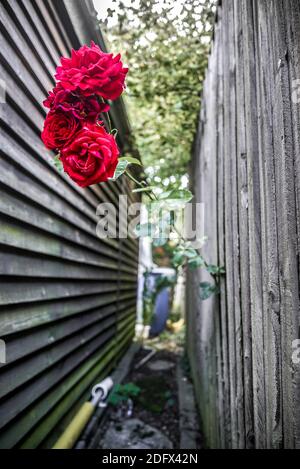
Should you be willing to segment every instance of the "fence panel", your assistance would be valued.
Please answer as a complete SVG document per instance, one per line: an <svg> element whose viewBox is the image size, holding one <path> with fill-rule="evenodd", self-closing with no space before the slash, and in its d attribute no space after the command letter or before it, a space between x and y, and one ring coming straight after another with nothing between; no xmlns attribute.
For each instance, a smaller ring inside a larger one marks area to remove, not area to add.
<svg viewBox="0 0 300 469"><path fill-rule="evenodd" d="M86 396L95 381L107 375L128 346L134 333L136 305L136 283L138 256L138 243L130 240L99 240L96 235L96 208L101 201L111 202L118 208L118 194L128 192L127 184L115 183L81 189L63 174L58 172L52 162L52 156L43 146L40 137L45 111L42 104L48 90L53 87L53 75L61 55L69 55L72 47L78 48L92 39L103 47L103 41L90 0L78 2L67 0L54 1L50 0L4 0L0 6L0 77L6 88L5 103L0 104L1 136L0 163L0 276L0 338L6 342L6 364L0 367L0 448L50 446ZM111 115L114 125L120 129L119 144L125 148L130 130L123 103L120 99L112 108Z"/></svg>
<svg viewBox="0 0 300 469"><path fill-rule="evenodd" d="M209 260L226 266L226 275L221 282L221 295L205 302L198 299L197 284L204 278L202 272L190 274L190 300L187 305L188 327L188 347L207 444L212 447L247 448L299 448L300 412L299 365L293 363L293 341L299 339L299 141L300 117L299 93L300 73L300 5L298 1L270 0L223 0L219 5L214 38L203 95L202 110L194 153L192 181L198 202L205 202L206 223L205 230L209 240L204 250Z"/></svg>

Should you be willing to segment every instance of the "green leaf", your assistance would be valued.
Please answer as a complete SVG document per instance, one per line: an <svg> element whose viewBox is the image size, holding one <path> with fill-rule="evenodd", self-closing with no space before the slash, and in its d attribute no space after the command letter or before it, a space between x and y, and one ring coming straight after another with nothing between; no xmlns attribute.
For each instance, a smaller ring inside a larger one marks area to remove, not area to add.
<svg viewBox="0 0 300 469"><path fill-rule="evenodd" d="M119 159L114 175L111 179L112 181L116 181L119 177L123 175L127 168L129 163L128 162L127 160L121 160Z"/></svg>
<svg viewBox="0 0 300 469"><path fill-rule="evenodd" d="M123 157L119 158L119 161L125 161L129 164L127 165L132 164L142 166L142 162L138 159L133 157L125 156L127 157Z"/></svg>
<svg viewBox="0 0 300 469"><path fill-rule="evenodd" d="M203 282L199 284L200 290L200 296L201 300L205 301L205 300L209 299L212 295L220 293L219 292L219 288L216 284L212 284L208 282Z"/></svg>
<svg viewBox="0 0 300 469"><path fill-rule="evenodd" d="M185 247L181 247L181 248L175 251L173 259L173 264L176 268L182 265L188 260L188 262L189 266L192 261L196 262L199 257L204 263L203 257L199 256L196 250L192 248L188 247L184 248Z"/></svg>
<svg viewBox="0 0 300 469"><path fill-rule="evenodd" d="M60 154L58 154L54 157L53 162L55 167L56 167L59 172L63 172L63 165L60 159Z"/></svg>
<svg viewBox="0 0 300 469"><path fill-rule="evenodd" d="M142 164L138 159L131 157L122 157L118 159L118 162L114 175L110 180L115 181L121 176L125 173L126 170L129 165L133 164L137 165L142 166Z"/></svg>
<svg viewBox="0 0 300 469"><path fill-rule="evenodd" d="M190 259L197 257L198 255L197 251L193 248L186 248L184 251L186 257Z"/></svg>
<svg viewBox="0 0 300 469"><path fill-rule="evenodd" d="M141 388L137 386L133 383L129 383L125 384L118 384L113 387L113 389L109 395L108 399L108 403L114 406L117 406L124 402L125 402L131 397L136 397L140 394L141 390Z"/></svg>
<svg viewBox="0 0 300 469"><path fill-rule="evenodd" d="M154 190L155 188L156 190L156 186L146 186L148 187L133 189L132 192L135 193L146 192L150 192Z"/></svg>
<svg viewBox="0 0 300 469"><path fill-rule="evenodd" d="M193 194L188 190L169 190L171 191L164 192L158 196L159 201L160 200L179 200L184 203L186 203L190 202L193 198Z"/></svg>
<svg viewBox="0 0 300 469"><path fill-rule="evenodd" d="M202 256L199 255L195 258L189 259L188 264L191 269L195 269L200 268L205 266L205 262Z"/></svg>
<svg viewBox="0 0 300 469"><path fill-rule="evenodd" d="M215 265L210 265L207 267L207 271L212 275L221 275L225 274L225 269L224 267L220 267Z"/></svg>
<svg viewBox="0 0 300 469"><path fill-rule="evenodd" d="M157 204L158 207L163 208L169 210L178 210L185 207L186 204L192 200L193 196L191 192L186 190L170 190L162 193L157 196L157 201L153 202L153 204Z"/></svg>
<svg viewBox="0 0 300 469"><path fill-rule="evenodd" d="M133 383L129 382L131 383L128 383L123 385L122 384L120 389L119 387L119 392L129 397L133 397L139 395L140 391L141 393L141 388Z"/></svg>
<svg viewBox="0 0 300 469"><path fill-rule="evenodd" d="M172 264L175 266L173 267L178 267L184 264L186 258L185 257L184 252L180 251L182 252L175 252L174 257L173 255Z"/></svg>

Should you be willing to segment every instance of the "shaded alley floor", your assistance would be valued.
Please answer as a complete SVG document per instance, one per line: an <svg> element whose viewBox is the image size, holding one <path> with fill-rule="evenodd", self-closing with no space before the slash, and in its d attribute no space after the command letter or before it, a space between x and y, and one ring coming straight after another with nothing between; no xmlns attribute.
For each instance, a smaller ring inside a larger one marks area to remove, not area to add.
<svg viewBox="0 0 300 469"><path fill-rule="evenodd" d="M116 388L110 399L102 420L101 429L98 435L97 447L103 449L193 449L201 447L201 438L199 430L192 386L188 374L188 368L179 339L174 334L164 333L160 338L147 341L136 354L129 371L121 386Z"/></svg>

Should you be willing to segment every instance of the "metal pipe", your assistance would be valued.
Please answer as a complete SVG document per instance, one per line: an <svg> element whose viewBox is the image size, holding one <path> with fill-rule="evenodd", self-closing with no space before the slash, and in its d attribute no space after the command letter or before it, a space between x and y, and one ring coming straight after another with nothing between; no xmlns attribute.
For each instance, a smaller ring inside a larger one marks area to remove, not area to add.
<svg viewBox="0 0 300 469"><path fill-rule="evenodd" d="M72 449L79 438L82 432L90 420L97 406L101 406L106 399L109 393L113 386L113 380L109 377L103 381L94 386L91 393L92 397L91 401L85 402L81 407L64 432L58 440L53 447L53 449Z"/></svg>
<svg viewBox="0 0 300 469"><path fill-rule="evenodd" d="M134 368L136 370L137 370L147 363L156 353L156 350L152 349L149 354L140 361Z"/></svg>

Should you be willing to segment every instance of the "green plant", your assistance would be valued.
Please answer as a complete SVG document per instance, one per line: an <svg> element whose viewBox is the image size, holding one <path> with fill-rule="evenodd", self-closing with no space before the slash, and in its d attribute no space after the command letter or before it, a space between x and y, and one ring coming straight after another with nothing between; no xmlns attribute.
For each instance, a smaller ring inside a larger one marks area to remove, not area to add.
<svg viewBox="0 0 300 469"><path fill-rule="evenodd" d="M186 240L181 232L176 225L172 214L176 211L182 210L193 198L193 194L188 190L179 189L175 190L163 191L161 187L148 186L147 182L137 180L127 169L130 165L130 161L123 167L124 157L115 170L119 177L124 175L130 178L145 194L150 200L148 204L148 222L137 226L136 231L137 236L142 237L152 236L154 246L163 246L167 244L172 233L177 235L178 239L178 244L173 253L172 263L176 269L183 268L188 268L192 269L201 268L205 269L209 274L214 282L201 282L199 285L199 295L202 300L206 300L220 291L219 282L221 276L225 275L225 267L208 263L201 254L201 249L194 248L190 241ZM150 292L146 292L144 299L144 303L147 325L149 323L153 298ZM135 160L132 164L142 165L141 161Z"/></svg>
<svg viewBox="0 0 300 469"><path fill-rule="evenodd" d="M127 383L125 384L118 384L114 386L108 398L107 402L113 406L117 406L125 402L130 398L134 398L138 396L140 394L141 390L140 388L133 383Z"/></svg>
<svg viewBox="0 0 300 469"><path fill-rule="evenodd" d="M219 278L226 273L224 267L210 264L203 257L200 249L194 249L174 224L174 214L193 199L193 194L186 189L188 181L187 173L201 102L201 93L206 69L216 2L212 0L179 0L175 2L168 0L144 0L126 1L116 0L113 8L109 9L107 17L102 25L106 32L111 50L120 51L127 60L130 71L127 78L127 103L132 122L136 145L144 165L144 175L140 181L130 170L130 165L142 163L128 155L121 159L115 175L115 179L124 174L138 186L133 192L139 192L149 199L148 208L150 215L150 222L137 226L136 234L141 237L152 235L154 246L166 246L171 235L177 232L179 237L172 261L175 269L188 269L203 268L209 273L213 281L200 283L199 288L200 297L203 301L219 291ZM146 323L150 322L153 309L153 296L146 294L144 300Z"/></svg>

